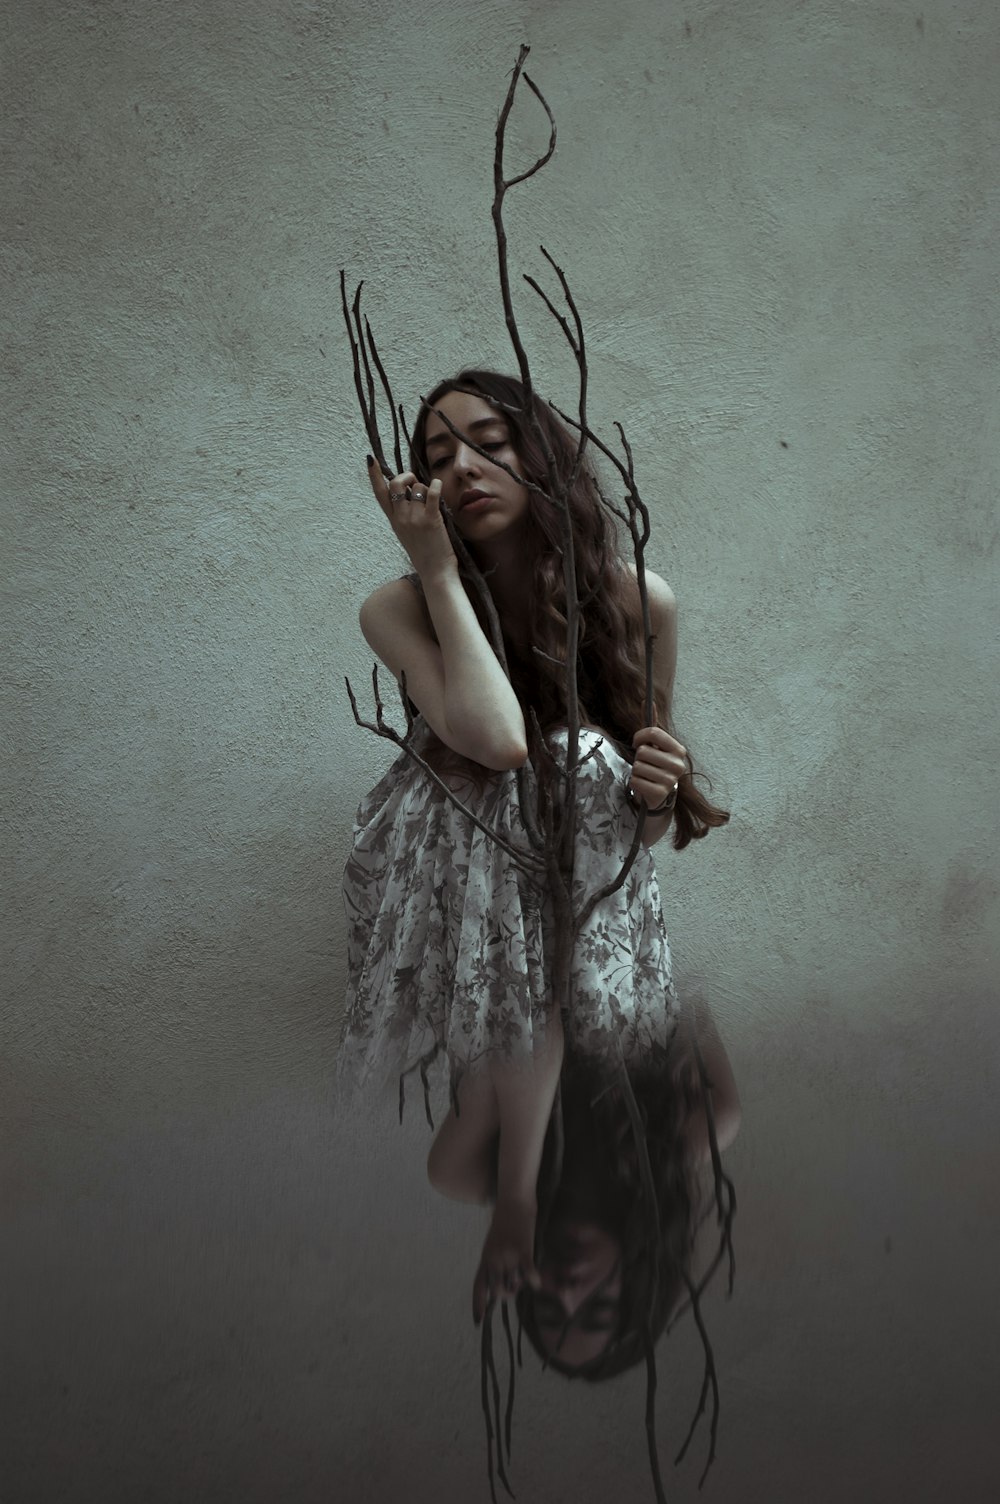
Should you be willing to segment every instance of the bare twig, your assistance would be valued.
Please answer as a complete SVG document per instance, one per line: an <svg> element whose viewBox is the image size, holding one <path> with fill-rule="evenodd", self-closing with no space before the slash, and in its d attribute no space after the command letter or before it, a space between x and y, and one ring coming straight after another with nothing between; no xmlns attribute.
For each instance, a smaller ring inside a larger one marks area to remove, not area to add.
<svg viewBox="0 0 1000 1504"><path fill-rule="evenodd" d="M483 821L458 798L450 788L410 744L409 740L400 736L393 728L385 724L383 716L384 706L379 693L377 680L378 670L377 664L373 671L373 680L377 710L377 724L373 725L362 718L358 710L356 698L347 678L345 680L357 724L393 742L409 755L446 794L460 811L474 824L504 849L513 861L529 872L538 869L539 864L532 854L512 845L496 831L485 825ZM401 674L403 689L405 695L405 674Z"/></svg>
<svg viewBox="0 0 1000 1504"><path fill-rule="evenodd" d="M404 468L400 440L400 425L397 419L393 396L383 363L379 357L369 321L366 316L364 323L368 344L386 395L393 424L394 446L394 455L396 463L396 474L401 473ZM356 299L360 298L360 287ZM403 413L400 409L400 420Z"/></svg>
<svg viewBox="0 0 1000 1504"><path fill-rule="evenodd" d="M492 1501L496 1504L493 1446L495 1440L496 1446L495 1473L511 1498L515 1498L506 1475L504 1463L504 1433L501 1426L500 1411L500 1391L493 1350L493 1332L492 1323L495 1301L490 1298L482 1322L481 1361L481 1398L486 1420L488 1447L488 1475ZM492 1408L490 1404L490 1390L492 1390Z"/></svg>
<svg viewBox="0 0 1000 1504"><path fill-rule="evenodd" d="M505 1414L505 1440L508 1463L510 1459L512 1422L515 1388L515 1356L513 1339L507 1302L503 1301L501 1305L502 1322L507 1340L509 1367L509 1383L507 1404Z"/></svg>
<svg viewBox="0 0 1000 1504"><path fill-rule="evenodd" d="M362 379L361 351L355 337L347 299L345 274L343 268L340 273L340 284L343 315L349 341L351 346L354 381L369 444L383 469L387 468L373 407L368 401ZM355 296L355 305L357 305L364 284L362 280L358 285Z"/></svg>
<svg viewBox="0 0 1000 1504"><path fill-rule="evenodd" d="M698 1421L704 1412L707 1393L711 1389L713 1404L710 1426L710 1446L705 1466L699 1481L701 1487L714 1460L720 1407L719 1389L713 1351L702 1317L698 1292L686 1271L683 1276L691 1298L691 1307L702 1342L705 1359L704 1375L698 1404L687 1435L675 1459L675 1464L680 1464L694 1435Z"/></svg>
<svg viewBox="0 0 1000 1504"><path fill-rule="evenodd" d="M645 1425L647 1440L647 1446L654 1486L656 1504L667 1504L661 1475L655 1425L655 1399L657 1383L655 1348L651 1332L647 1327L644 1337L644 1350L647 1372L647 1391L645 1415Z"/></svg>
<svg viewBox="0 0 1000 1504"><path fill-rule="evenodd" d="M419 1069L424 1097L425 1113L429 1125L433 1132L434 1124L430 1102L430 1088L428 1069L444 1048L443 1040L437 1040L431 1048L420 1058L399 1074L399 1118L402 1125L405 1102L405 1078L415 1070Z"/></svg>

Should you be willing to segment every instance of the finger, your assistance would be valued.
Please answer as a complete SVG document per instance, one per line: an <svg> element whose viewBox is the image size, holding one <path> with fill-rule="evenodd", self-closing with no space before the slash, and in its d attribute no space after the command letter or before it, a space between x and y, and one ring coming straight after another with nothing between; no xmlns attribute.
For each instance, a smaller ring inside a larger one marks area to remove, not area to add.
<svg viewBox="0 0 1000 1504"><path fill-rule="evenodd" d="M633 768L631 775L634 781L648 789L657 790L664 789L668 794L680 781L687 770L676 765L669 766L650 768Z"/></svg>
<svg viewBox="0 0 1000 1504"><path fill-rule="evenodd" d="M416 476L413 472L402 472L387 479L379 469L378 473L389 499L408 499L411 487L418 484Z"/></svg>
<svg viewBox="0 0 1000 1504"><path fill-rule="evenodd" d="M687 767L678 758L664 754L657 755L647 754L641 757L637 755L632 765L632 776L658 783L668 780L671 784L686 773Z"/></svg>
<svg viewBox="0 0 1000 1504"><path fill-rule="evenodd" d="M413 472L403 472L387 480L377 463L372 472L372 483L375 494L381 508L394 528L399 517L412 517L414 507L419 507L422 515L427 503L423 500L414 500L411 494L411 487L419 485Z"/></svg>
<svg viewBox="0 0 1000 1504"><path fill-rule="evenodd" d="M403 491L407 478L405 474L400 476L386 477L378 461L373 459L372 463L369 467L369 478L374 493L380 505L391 519L393 503L391 497Z"/></svg>
<svg viewBox="0 0 1000 1504"><path fill-rule="evenodd" d="M387 487L379 462L372 456L367 456L367 469L369 481L376 498L382 506L386 503Z"/></svg>
<svg viewBox="0 0 1000 1504"><path fill-rule="evenodd" d="M635 732L632 739L633 745L638 746L642 744L653 746L663 750L685 754L687 750L678 739L659 726L651 726L641 728Z"/></svg>
<svg viewBox="0 0 1000 1504"><path fill-rule="evenodd" d="M439 505L441 493L441 482L439 478L427 485L416 479L411 484L410 499L415 508L419 508L424 515L431 517L440 510Z"/></svg>
<svg viewBox="0 0 1000 1504"><path fill-rule="evenodd" d="M640 778L632 780L632 789L633 797L640 799L651 809L658 808L671 793L675 786L672 781L666 788L661 779L655 782Z"/></svg>
<svg viewBox="0 0 1000 1504"><path fill-rule="evenodd" d="M387 489L390 500L397 498L400 502L411 499L410 494L410 488L418 484L416 475L412 472L407 471L394 476L388 485Z"/></svg>
<svg viewBox="0 0 1000 1504"><path fill-rule="evenodd" d="M659 727L652 726L639 729L633 736L633 745L661 751L679 756L683 758L687 756L687 749L680 741Z"/></svg>
<svg viewBox="0 0 1000 1504"><path fill-rule="evenodd" d="M427 505L429 509L433 508L440 511L441 507L442 481L440 477L431 481L430 485L427 489Z"/></svg>

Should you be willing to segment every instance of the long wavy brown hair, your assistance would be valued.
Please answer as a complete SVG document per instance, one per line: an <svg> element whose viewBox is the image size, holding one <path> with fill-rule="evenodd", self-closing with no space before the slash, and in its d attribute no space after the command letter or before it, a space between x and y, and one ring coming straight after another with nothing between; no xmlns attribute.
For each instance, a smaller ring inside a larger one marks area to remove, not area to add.
<svg viewBox="0 0 1000 1504"><path fill-rule="evenodd" d="M645 722L645 650L638 587L620 553L616 519L600 501L595 474L585 458L568 498L574 538L578 599L582 601L577 669L580 720L607 733L626 762L634 763L633 735ZM529 753L543 789L548 787L549 760L538 745L528 708L534 706L542 736L567 723L568 713L562 679L567 655L566 591L563 576L560 515L555 502L530 490L525 533L526 565L532 580L527 606L530 643L547 656L519 650L504 631L504 644L511 682L524 714ZM546 488L550 484L545 457L532 431L525 403L525 388L518 378L480 369L465 369L433 388L415 422L410 445L410 468L426 485L431 482L426 450L426 427L431 408L450 391L472 393L491 403L500 403L525 480ZM695 784L698 774L688 753L688 771L680 778L674 810L673 845L678 851L729 820L729 812L711 803ZM564 486L573 471L578 440L539 396L532 392L530 409L555 454L559 484ZM498 775L449 749L429 728L426 761L441 775L455 773L471 777L480 790ZM670 707L654 689L655 723L675 737ZM466 581L466 591L485 635L489 638L487 619L477 594ZM475 559L474 543L465 544Z"/></svg>
<svg viewBox="0 0 1000 1504"><path fill-rule="evenodd" d="M644 1361L646 1339L656 1342L685 1292L685 1276L690 1270L701 1203L700 1180L688 1144L689 1125L702 1108L703 1085L694 1059L675 1044L666 1051L657 1050L629 1074L640 1117L656 1194L656 1236L653 1240L636 1143L622 1090L604 1062L568 1056L561 1072L559 1108L564 1146L558 1184L554 1184L554 1117L549 1127L538 1181L539 1218L545 1220L560 1188L566 1205L582 1207L584 1214L618 1238L621 1246L621 1287L619 1324L603 1354L584 1365L570 1367L545 1348L535 1321L533 1292L526 1286L516 1300L523 1329L544 1364L567 1376L596 1381L611 1378ZM648 1308L655 1273L655 1309Z"/></svg>

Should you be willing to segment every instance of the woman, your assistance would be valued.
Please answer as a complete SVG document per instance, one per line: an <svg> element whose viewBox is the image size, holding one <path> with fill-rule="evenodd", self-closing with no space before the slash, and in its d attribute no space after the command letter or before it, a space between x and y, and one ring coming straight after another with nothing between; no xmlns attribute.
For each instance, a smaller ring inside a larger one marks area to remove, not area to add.
<svg viewBox="0 0 1000 1504"><path fill-rule="evenodd" d="M355 1085L375 1075L386 1081L444 1052L452 1072L453 1108L429 1167L432 1181L451 1174L449 1153L478 1154L488 1125L498 1136L497 1209L483 1258L488 1282L514 1296L532 1272L533 1203L551 1107L563 1059L607 1059L619 1046L633 1065L666 1056L678 1022L669 951L651 848L673 823L677 850L730 818L695 787L690 755L668 728L676 654L676 602L666 582L647 570L654 648L655 725L643 725L646 674L636 571L619 557L613 520L600 503L593 474L583 466L570 496L582 617L578 662L581 729L573 890L577 902L616 875L632 842L638 803L649 807L641 847L624 885L596 908L573 948L571 1008L563 1020L552 1009L552 920L546 888L461 812L404 752L361 804L343 886L348 917L348 1007L337 1072ZM549 496L546 460L529 424L521 382L486 371L464 370L432 391L413 429L409 470L387 482L373 460L368 468L373 492L416 571L373 592L360 609L361 630L377 656L405 685L416 722L414 746L485 826L527 851L514 777L531 752L543 808L560 797L547 752L564 748L566 628L560 512ZM489 585L503 631L510 681L491 647L479 598L467 592L441 513L443 504ZM534 395L531 405L565 481L573 471L577 440Z"/></svg>

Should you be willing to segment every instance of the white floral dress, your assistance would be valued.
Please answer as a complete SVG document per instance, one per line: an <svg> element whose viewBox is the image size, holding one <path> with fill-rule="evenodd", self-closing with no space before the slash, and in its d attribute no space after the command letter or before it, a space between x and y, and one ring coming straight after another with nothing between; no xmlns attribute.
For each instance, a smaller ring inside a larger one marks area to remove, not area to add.
<svg viewBox="0 0 1000 1504"><path fill-rule="evenodd" d="M368 1085L397 1092L400 1075L424 1061L446 1062L452 1077L501 1051L509 1058L530 1055L551 1007L554 923L546 879L525 873L505 851L468 819L414 760L403 751L358 807L342 886L349 934L346 1012L337 1063L338 1085L348 1091ZM616 1034L628 1060L668 1047L677 1023L678 1006L653 854L641 844L624 885L599 903L576 939L572 960L569 1016L564 1021L567 1051L617 1056ZM595 729L581 728L578 755L583 761L576 779L577 820L573 889L574 910L579 912L589 895L617 877L633 839L637 815L626 794L631 768L609 737ZM531 849L520 814L515 771L494 772L482 794L466 779L448 774L449 786L484 824L527 853ZM550 732L547 743L565 766L567 730ZM418 752L432 733L418 714L412 744Z"/></svg>

